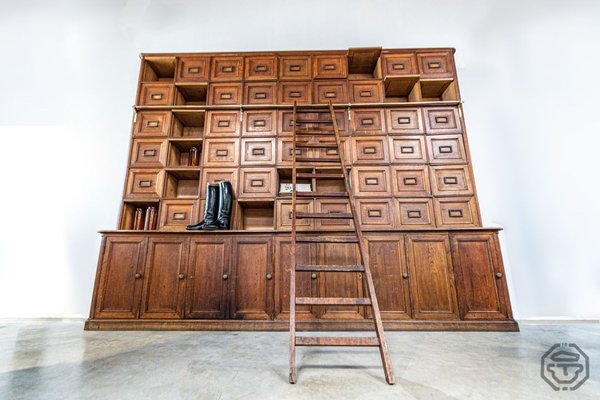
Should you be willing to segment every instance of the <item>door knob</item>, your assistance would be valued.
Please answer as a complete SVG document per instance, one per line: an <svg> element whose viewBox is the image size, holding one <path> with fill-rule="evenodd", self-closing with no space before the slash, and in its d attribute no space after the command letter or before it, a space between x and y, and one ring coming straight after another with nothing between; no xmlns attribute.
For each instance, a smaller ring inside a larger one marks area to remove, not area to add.
<svg viewBox="0 0 600 400"><path fill-rule="evenodd" d="M408 274L407 272L403 272L402 275L403 279L408 279Z"/></svg>
<svg viewBox="0 0 600 400"><path fill-rule="evenodd" d="M311 275L311 279L316 279L317 278L317 274L316 273L312 273Z"/></svg>
<svg viewBox="0 0 600 400"><path fill-rule="evenodd" d="M267 274L266 277L267 280L271 280L272 279L272 275L271 274Z"/></svg>
<svg viewBox="0 0 600 400"><path fill-rule="evenodd" d="M178 275L178 278L181 280L185 278L185 275L182 273Z"/></svg>
<svg viewBox="0 0 600 400"><path fill-rule="evenodd" d="M503 274L499 272L498 271L495 275L497 279L498 279L502 278Z"/></svg>
<svg viewBox="0 0 600 400"><path fill-rule="evenodd" d="M142 274L140 273L136 273L135 275L135 279L140 279L142 276Z"/></svg>
<svg viewBox="0 0 600 400"><path fill-rule="evenodd" d="M227 280L228 279L228 275L226 274L225 274L222 276L223 280Z"/></svg>

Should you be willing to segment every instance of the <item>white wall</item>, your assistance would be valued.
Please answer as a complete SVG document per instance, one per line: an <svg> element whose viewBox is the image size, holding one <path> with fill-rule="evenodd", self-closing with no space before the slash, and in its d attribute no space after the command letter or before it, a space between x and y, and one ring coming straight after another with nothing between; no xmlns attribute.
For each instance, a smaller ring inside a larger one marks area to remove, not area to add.
<svg viewBox="0 0 600 400"><path fill-rule="evenodd" d="M0 230L0 317L87 315L100 242L97 230L116 227L125 169L140 52L306 49L341 49L364 46L405 47L457 47L456 59L484 225L503 225L502 245L515 315L520 318L549 317L600 318L600 234L599 166L600 102L600 2L594 1L313 1L221 1L203 2L133 0L129 1L0 1L0 129L2 147L0 160L2 216Z"/></svg>

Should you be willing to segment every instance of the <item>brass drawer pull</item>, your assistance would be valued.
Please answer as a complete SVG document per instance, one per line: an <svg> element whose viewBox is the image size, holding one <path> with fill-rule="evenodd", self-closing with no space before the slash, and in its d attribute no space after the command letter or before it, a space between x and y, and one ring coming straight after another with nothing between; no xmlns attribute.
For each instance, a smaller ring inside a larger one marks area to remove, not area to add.
<svg viewBox="0 0 600 400"><path fill-rule="evenodd" d="M226 149L217 149L215 152L216 156L223 157L228 155L228 150Z"/></svg>
<svg viewBox="0 0 600 400"><path fill-rule="evenodd" d="M256 127L265 127L266 125L266 120L254 120L253 122L253 126Z"/></svg>
<svg viewBox="0 0 600 400"><path fill-rule="evenodd" d="M235 67L233 66L222 66L221 68L221 72L227 73L231 73L235 71Z"/></svg>
<svg viewBox="0 0 600 400"><path fill-rule="evenodd" d="M220 97L220 99L224 100L228 100L232 99L233 95L230 93L221 93L219 97Z"/></svg>
<svg viewBox="0 0 600 400"><path fill-rule="evenodd" d="M337 97L337 93L332 91L327 91L329 92L325 92L324 95L325 98L335 98Z"/></svg>
<svg viewBox="0 0 600 400"><path fill-rule="evenodd" d="M372 91L370 90L362 90L359 92L359 96L362 97L372 97L373 95Z"/></svg>
<svg viewBox="0 0 600 400"><path fill-rule="evenodd" d="M264 179L252 179L250 183L250 186L253 187L264 187Z"/></svg>
<svg viewBox="0 0 600 400"><path fill-rule="evenodd" d="M410 186L413 185L417 185L417 179L413 177L406 177L402 179L404 180L403 181L404 185Z"/></svg>
<svg viewBox="0 0 600 400"><path fill-rule="evenodd" d="M153 157L157 155L157 150L155 149L147 149L142 152L143 157Z"/></svg>
<svg viewBox="0 0 600 400"><path fill-rule="evenodd" d="M151 99L154 100L161 100L163 98L163 94L161 93L154 93L156 94L151 94Z"/></svg>
<svg viewBox="0 0 600 400"><path fill-rule="evenodd" d="M141 180L139 181L138 182L138 188L148 188L152 186L153 181L151 180Z"/></svg>
<svg viewBox="0 0 600 400"><path fill-rule="evenodd" d="M198 74L200 71L199 67L188 67L188 70L187 68L188 73L194 74Z"/></svg>
<svg viewBox="0 0 600 400"><path fill-rule="evenodd" d="M251 150L251 154L254 156L264 156L266 152L265 149L266 148L254 148Z"/></svg>
<svg viewBox="0 0 600 400"><path fill-rule="evenodd" d="M187 213L185 212L175 212L172 219L176 221L186 220Z"/></svg>
<svg viewBox="0 0 600 400"><path fill-rule="evenodd" d="M411 122L411 118L409 117L398 117L397 122L397 123L402 125L405 124L410 124Z"/></svg>
<svg viewBox="0 0 600 400"><path fill-rule="evenodd" d="M325 153L327 154L325 155L329 155L333 156L338 155L338 151L335 149L326 149Z"/></svg>
<svg viewBox="0 0 600 400"><path fill-rule="evenodd" d="M443 154L447 154L452 153L452 146L439 146L439 152Z"/></svg>
<svg viewBox="0 0 600 400"><path fill-rule="evenodd" d="M370 126L374 125L374 120L371 118L362 118L360 121L361 124L366 126Z"/></svg>
<svg viewBox="0 0 600 400"><path fill-rule="evenodd" d="M463 213L462 210L449 210L448 213L449 217L454 218L461 218L463 217Z"/></svg>
<svg viewBox="0 0 600 400"><path fill-rule="evenodd" d="M267 72L268 70L268 66L263 64L259 65L256 65L254 69L254 72Z"/></svg>
<svg viewBox="0 0 600 400"><path fill-rule="evenodd" d="M217 122L217 126L220 127L229 127L231 123L229 120L220 120L218 121Z"/></svg>
<svg viewBox="0 0 600 400"><path fill-rule="evenodd" d="M428 64L428 68L434 69L438 69L441 68L441 63L439 62L429 62Z"/></svg>
<svg viewBox="0 0 600 400"><path fill-rule="evenodd" d="M303 154L303 150L301 149L296 149L296 155L298 156L302 156ZM293 148L289 148L288 150L289 156L293 156Z"/></svg>
<svg viewBox="0 0 600 400"><path fill-rule="evenodd" d="M267 97L267 93L265 92L256 92L254 96L255 99L266 99Z"/></svg>
<svg viewBox="0 0 600 400"><path fill-rule="evenodd" d="M457 177L445 177L444 176L443 181L444 184L453 185L458 183L458 181Z"/></svg>
<svg viewBox="0 0 600 400"><path fill-rule="evenodd" d="M368 210L368 217L377 218L378 218L382 217L382 213L381 210Z"/></svg>
<svg viewBox="0 0 600 400"><path fill-rule="evenodd" d="M156 120L150 120L146 122L146 126L154 128L155 127L159 127L160 123L160 121Z"/></svg>
<svg viewBox="0 0 600 400"><path fill-rule="evenodd" d="M414 154L415 152L415 151L414 147L410 146L401 146L400 151L403 154Z"/></svg>
<svg viewBox="0 0 600 400"><path fill-rule="evenodd" d="M361 150L363 150L363 154L377 154L376 147L372 146L367 146L369 147L365 147Z"/></svg>
<svg viewBox="0 0 600 400"><path fill-rule="evenodd" d="M392 69L395 70L405 70L406 68L405 64L401 63L395 63L397 64L392 64Z"/></svg>
<svg viewBox="0 0 600 400"><path fill-rule="evenodd" d="M448 117L442 116L436 116L435 118L435 122L440 124L444 123L448 123L449 121Z"/></svg>
<svg viewBox="0 0 600 400"><path fill-rule="evenodd" d="M303 95L302 94L300 91L290 91L289 93L289 97L292 98L299 98Z"/></svg>
<svg viewBox="0 0 600 400"><path fill-rule="evenodd" d="M323 70L327 71L331 71L336 70L336 65L334 64L324 64L323 66Z"/></svg>
<svg viewBox="0 0 600 400"><path fill-rule="evenodd" d="M364 181L366 186L367 185L378 185L379 183L379 179L374 177L370 177L372 178L366 178Z"/></svg>
<svg viewBox="0 0 600 400"><path fill-rule="evenodd" d="M419 210L408 210L407 213L407 217L413 219L417 219L421 218L421 211Z"/></svg>
<svg viewBox="0 0 600 400"><path fill-rule="evenodd" d="M299 65L290 65L289 67L289 71L292 72L297 72L301 70L301 66Z"/></svg>

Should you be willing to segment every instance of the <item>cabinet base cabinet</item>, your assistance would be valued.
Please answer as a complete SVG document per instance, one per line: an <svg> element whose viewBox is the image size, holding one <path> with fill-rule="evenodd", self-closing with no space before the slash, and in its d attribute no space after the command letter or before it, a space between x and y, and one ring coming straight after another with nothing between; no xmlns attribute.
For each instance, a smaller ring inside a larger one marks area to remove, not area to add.
<svg viewBox="0 0 600 400"><path fill-rule="evenodd" d="M290 235L286 232L238 232L200 233L130 232L104 231L90 314L85 326L86 330L251 330L284 331L288 329L289 307ZM465 230L436 230L365 232L368 255L385 328L391 330L439 330L518 331L518 325L513 319L496 229L478 228ZM371 311L364 307L303 306L296 310L299 330L372 330ZM296 281L298 295L310 297L362 297L366 295L366 283L362 273L298 272ZM357 245L345 243L303 243L298 246L297 259L300 264L355 264L359 258Z"/></svg>

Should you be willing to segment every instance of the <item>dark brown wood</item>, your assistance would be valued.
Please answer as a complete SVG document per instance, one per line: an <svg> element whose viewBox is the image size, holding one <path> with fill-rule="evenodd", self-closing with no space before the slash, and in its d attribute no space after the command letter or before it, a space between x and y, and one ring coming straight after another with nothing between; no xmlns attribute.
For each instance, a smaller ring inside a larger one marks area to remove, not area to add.
<svg viewBox="0 0 600 400"><path fill-rule="evenodd" d="M364 272L364 265L318 265L296 264L296 271L311 271L334 272Z"/></svg>

